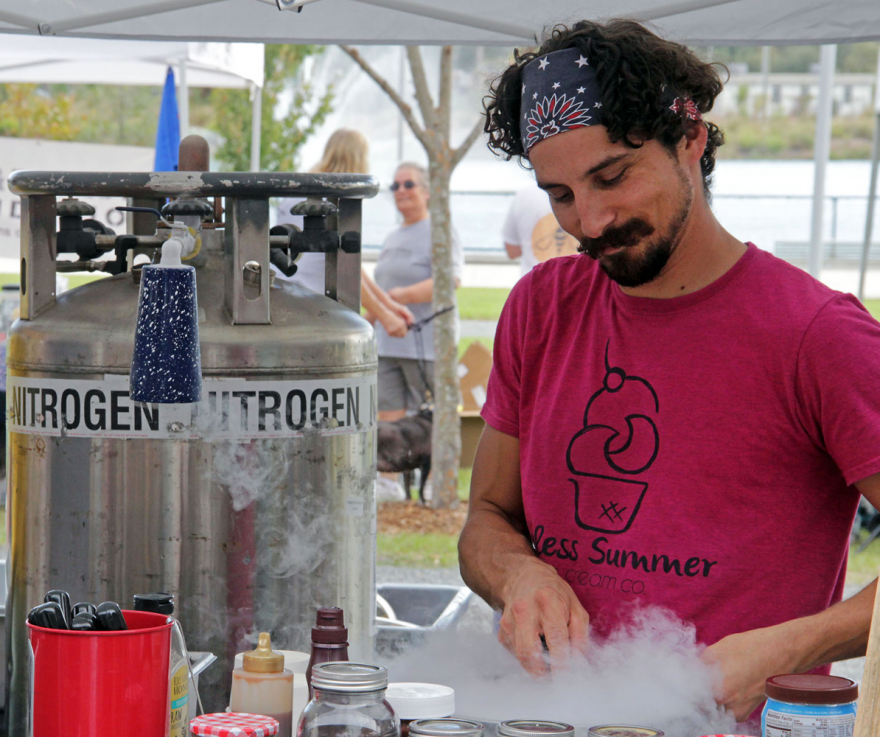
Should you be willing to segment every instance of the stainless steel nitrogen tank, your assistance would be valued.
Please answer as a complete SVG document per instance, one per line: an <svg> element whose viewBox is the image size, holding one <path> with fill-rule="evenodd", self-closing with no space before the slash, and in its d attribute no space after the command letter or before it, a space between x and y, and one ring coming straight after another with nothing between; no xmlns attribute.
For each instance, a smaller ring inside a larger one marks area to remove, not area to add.
<svg viewBox="0 0 880 737"><path fill-rule="evenodd" d="M172 592L190 650L214 652L221 660L199 678L205 708L214 712L227 706L233 654L252 647L258 632L269 631L277 648L307 650L316 606L343 606L354 659L371 658L375 601L376 348L371 326L359 316L360 199L376 194L376 180L366 176L193 173L111 174L16 172L10 179L10 190L22 195L22 318L11 331L8 350L8 481L7 722L10 734L24 734L29 687L26 614L51 589L68 589L74 602L115 600L130 608L134 593ZM121 273L55 296L56 214L80 212L77 196L112 196L142 199L179 198L163 211L200 229L201 252L195 257L204 388L200 404L136 406L127 393L138 297L137 270L130 270L132 253L150 252L169 232L152 224L129 241L105 233L95 239L129 261ZM327 255L327 297L270 278L270 247L289 244L284 236L269 236L269 197L311 197L311 230ZM225 222L210 222L219 211L197 198L225 197Z"/></svg>

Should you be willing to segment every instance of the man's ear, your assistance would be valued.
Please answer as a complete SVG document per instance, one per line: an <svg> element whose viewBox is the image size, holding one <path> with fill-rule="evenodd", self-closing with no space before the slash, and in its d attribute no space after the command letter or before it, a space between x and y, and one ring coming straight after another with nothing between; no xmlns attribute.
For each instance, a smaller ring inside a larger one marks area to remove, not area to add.
<svg viewBox="0 0 880 737"><path fill-rule="evenodd" d="M700 161L704 153L708 139L708 130L703 123L694 121L688 121L685 126L684 136L679 144L679 156L683 164L691 164Z"/></svg>
<svg viewBox="0 0 880 737"><path fill-rule="evenodd" d="M698 161L703 158L703 154L706 150L706 144L709 139L709 130L701 123L694 121L690 121L685 125L683 142L685 150Z"/></svg>

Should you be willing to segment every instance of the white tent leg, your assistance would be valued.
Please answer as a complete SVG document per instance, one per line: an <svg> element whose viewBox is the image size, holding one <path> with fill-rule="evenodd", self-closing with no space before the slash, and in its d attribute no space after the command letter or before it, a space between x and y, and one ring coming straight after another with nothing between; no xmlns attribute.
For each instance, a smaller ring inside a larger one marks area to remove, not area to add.
<svg viewBox="0 0 880 737"><path fill-rule="evenodd" d="M180 68L179 72L180 76L178 96L179 98L178 102L180 121L180 129L181 139L189 135L190 123L189 90L187 76L187 62L184 58L180 63Z"/></svg>
<svg viewBox="0 0 880 737"><path fill-rule="evenodd" d="M878 161L880 161L880 52L878 52L877 77L874 94L875 98L875 121L871 159L871 169L865 230L860 266L858 297L860 301L864 301L865 282L872 236L875 202L877 191L878 169Z"/></svg>
<svg viewBox="0 0 880 737"><path fill-rule="evenodd" d="M251 171L256 172L260 171L261 147L262 88L252 84L251 88L252 100L252 127L251 150Z"/></svg>
<svg viewBox="0 0 880 737"><path fill-rule="evenodd" d="M833 105L833 87L837 49L836 45L822 45L820 53L820 68L819 91L816 114L816 129L814 149L814 160L815 168L809 264L809 273L816 278L819 277L822 260L823 218L826 170L830 154L831 128Z"/></svg>

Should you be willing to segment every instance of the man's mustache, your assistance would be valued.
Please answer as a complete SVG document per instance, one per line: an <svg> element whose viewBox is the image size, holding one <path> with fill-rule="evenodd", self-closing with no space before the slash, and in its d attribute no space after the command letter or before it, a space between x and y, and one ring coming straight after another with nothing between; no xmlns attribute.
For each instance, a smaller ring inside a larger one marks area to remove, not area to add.
<svg viewBox="0 0 880 737"><path fill-rule="evenodd" d="M654 234L654 227L641 218L634 218L620 226L606 229L599 238L584 238L580 240L579 252L585 253L596 260L606 248L630 247L636 245L644 238Z"/></svg>

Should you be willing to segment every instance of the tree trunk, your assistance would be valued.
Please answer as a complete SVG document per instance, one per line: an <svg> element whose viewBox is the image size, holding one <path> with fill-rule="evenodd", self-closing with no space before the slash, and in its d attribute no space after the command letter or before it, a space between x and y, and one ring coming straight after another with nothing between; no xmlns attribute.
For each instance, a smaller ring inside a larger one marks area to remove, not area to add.
<svg viewBox="0 0 880 737"><path fill-rule="evenodd" d="M430 186L429 206L432 222L433 311L437 311L455 304L455 290L449 188L452 171L482 132L482 119L478 119L459 148L453 148L450 140L452 105L453 50L449 45L441 50L439 104L434 106L420 52L418 47L408 47L407 52L418 104L425 125L419 125L410 106L391 85L374 70L353 47L342 46L343 50L379 85L398 107L411 129L425 149L429 160ZM460 425L458 409L460 402L457 369L457 343L455 331L455 314L449 311L434 320L434 404L432 446L432 508L453 508L459 504L457 486L461 446Z"/></svg>
<svg viewBox="0 0 880 737"><path fill-rule="evenodd" d="M436 509L457 507L458 503L457 483L461 443L458 409L460 392L457 374L457 342L455 332L455 311L449 311L435 319L434 334L434 404L432 446L432 493L431 506ZM435 312L455 303L455 289L449 194L449 185L452 169L448 143L439 155L430 158L430 206L432 225L432 257L434 286L433 295L433 308Z"/></svg>

